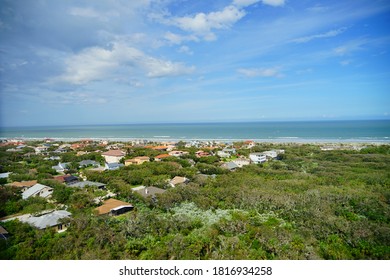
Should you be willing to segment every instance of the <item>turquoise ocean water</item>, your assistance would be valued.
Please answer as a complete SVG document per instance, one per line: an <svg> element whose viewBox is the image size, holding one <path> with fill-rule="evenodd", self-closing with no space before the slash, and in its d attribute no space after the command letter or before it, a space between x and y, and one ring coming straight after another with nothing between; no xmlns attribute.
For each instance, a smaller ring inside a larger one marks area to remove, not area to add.
<svg viewBox="0 0 390 280"><path fill-rule="evenodd" d="M137 139L176 141L181 140L213 140L228 141L247 140L281 142L379 142L390 143L390 120L370 120L368 121L321 121L299 122L256 122L234 123L201 123L179 124L141 124L64 126L0 128L0 138L17 138L34 139L51 138L65 140L74 140L87 138L94 139L128 140Z"/></svg>

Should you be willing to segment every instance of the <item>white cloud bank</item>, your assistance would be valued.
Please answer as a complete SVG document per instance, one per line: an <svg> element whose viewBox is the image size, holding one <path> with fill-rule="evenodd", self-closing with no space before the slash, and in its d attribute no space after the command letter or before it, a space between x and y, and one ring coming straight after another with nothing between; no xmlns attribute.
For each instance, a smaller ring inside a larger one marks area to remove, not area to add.
<svg viewBox="0 0 390 280"><path fill-rule="evenodd" d="M286 1L284 0L234 0L233 3L234 5L242 7L246 7L252 5L256 3L261 2L266 5L275 6L282 6L284 5Z"/></svg>
<svg viewBox="0 0 390 280"><path fill-rule="evenodd" d="M234 0L231 4L223 8L222 10L208 13L201 12L194 15L189 15L181 17L176 17L164 18L164 16L157 17L160 22L177 27L182 30L194 35L185 37L171 33L166 35L170 41L178 44L182 41L196 41L201 38L207 41L212 41L216 39L216 36L212 30L225 29L229 28L246 15L245 9L244 8L256 3L261 2L266 5L275 6L282 6L285 4L285 0Z"/></svg>
<svg viewBox="0 0 390 280"><path fill-rule="evenodd" d="M307 36L299 38L292 40L292 42L299 43L305 43L311 41L315 39L324 38L328 38L337 36L343 33L346 29L345 27L329 31L324 33Z"/></svg>
<svg viewBox="0 0 390 280"><path fill-rule="evenodd" d="M193 33L209 41L217 39L215 35L212 31L214 29L225 29L231 26L240 19L245 16L245 12L235 6L231 5L226 7L222 11L212 12L207 14L203 13L199 13L193 16L174 17L169 20L169 23L185 31Z"/></svg>
<svg viewBox="0 0 390 280"><path fill-rule="evenodd" d="M85 49L79 53L71 56L65 62L66 68L64 74L57 78L57 80L67 82L73 84L84 84L93 81L108 79L122 70L128 73L135 72L140 72L150 78L155 78L169 76L175 76L188 74L194 72L194 67L188 67L181 63L157 58L150 56L135 48L126 45L122 43L114 43L112 48L108 49L97 47L93 47Z"/></svg>
<svg viewBox="0 0 390 280"><path fill-rule="evenodd" d="M237 72L247 77L253 78L254 77L281 77L283 76L280 72L278 68L274 67L276 68L241 68L237 70Z"/></svg>

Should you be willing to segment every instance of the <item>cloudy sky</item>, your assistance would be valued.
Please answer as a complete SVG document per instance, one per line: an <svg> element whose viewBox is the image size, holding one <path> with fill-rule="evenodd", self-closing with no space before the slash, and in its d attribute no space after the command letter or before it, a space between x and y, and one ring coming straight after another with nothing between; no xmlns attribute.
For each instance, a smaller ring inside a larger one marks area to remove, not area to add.
<svg viewBox="0 0 390 280"><path fill-rule="evenodd" d="M390 2L386 0L329 0L325 1L299 0L129 0L103 1L0 0L0 126L182 122L358 119L390 119Z"/></svg>

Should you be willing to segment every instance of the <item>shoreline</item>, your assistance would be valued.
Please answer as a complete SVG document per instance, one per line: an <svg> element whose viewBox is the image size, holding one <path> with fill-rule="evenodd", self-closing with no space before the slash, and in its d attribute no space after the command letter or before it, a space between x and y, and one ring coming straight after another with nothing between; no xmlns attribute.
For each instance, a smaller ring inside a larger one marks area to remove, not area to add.
<svg viewBox="0 0 390 280"><path fill-rule="evenodd" d="M147 137L143 138L127 137L0 137L0 141L44 141L49 139L55 142L78 142L84 140L91 140L97 142L103 141L118 142L172 142L176 143L181 141L186 142L213 142L232 143L237 142L252 141L256 143L292 144L338 144L361 145L365 144L378 145L386 145L390 144L390 139L383 140L367 138L353 139L337 139L333 138L323 139L313 139L294 137L266 138L253 139L243 138L177 138L163 137Z"/></svg>

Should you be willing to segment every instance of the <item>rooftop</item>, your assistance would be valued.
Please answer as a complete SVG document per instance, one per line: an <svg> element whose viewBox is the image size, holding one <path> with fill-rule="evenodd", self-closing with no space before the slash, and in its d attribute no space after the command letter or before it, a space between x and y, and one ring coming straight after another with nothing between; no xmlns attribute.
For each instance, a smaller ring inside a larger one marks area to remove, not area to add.
<svg viewBox="0 0 390 280"><path fill-rule="evenodd" d="M132 204L122 201L115 199L111 198L107 200L102 203L104 204L94 209L98 211L98 215L108 214L113 209L122 206L129 206L133 207Z"/></svg>

